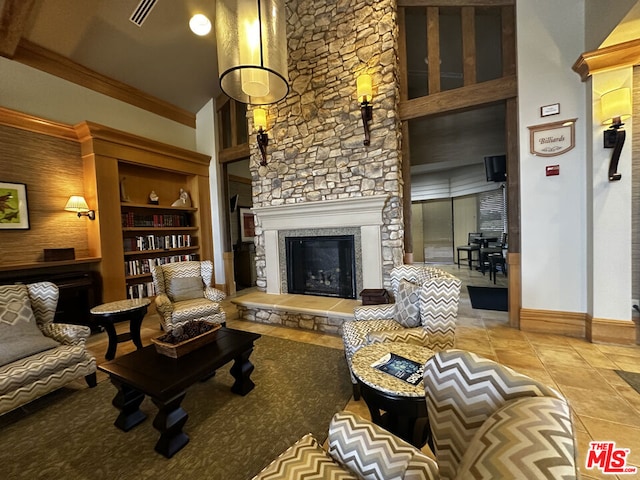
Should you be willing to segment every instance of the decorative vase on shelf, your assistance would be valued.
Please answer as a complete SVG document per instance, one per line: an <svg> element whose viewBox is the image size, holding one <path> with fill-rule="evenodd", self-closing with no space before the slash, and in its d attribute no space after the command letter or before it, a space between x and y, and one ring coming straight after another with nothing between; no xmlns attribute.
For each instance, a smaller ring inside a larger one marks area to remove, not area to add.
<svg viewBox="0 0 640 480"><path fill-rule="evenodd" d="M181 188L180 190L180 194L178 199L172 203L172 206L177 207L191 207L191 200L189 196L188 192Z"/></svg>
<svg viewBox="0 0 640 480"><path fill-rule="evenodd" d="M159 198L155 191L153 190L152 190L149 195L149 203L154 205L158 205L159 203Z"/></svg>

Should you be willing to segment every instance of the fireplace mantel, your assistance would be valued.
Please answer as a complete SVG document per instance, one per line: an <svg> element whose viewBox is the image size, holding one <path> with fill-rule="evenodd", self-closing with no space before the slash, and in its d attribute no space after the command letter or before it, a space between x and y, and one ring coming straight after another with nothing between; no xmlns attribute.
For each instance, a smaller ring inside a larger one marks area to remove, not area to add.
<svg viewBox="0 0 640 480"><path fill-rule="evenodd" d="M381 228L383 224L383 217L382 213L388 199L387 195L375 195L377 196L353 197L349 198L253 208L257 226L264 231L266 275L267 281L266 292L273 294L288 293L282 291L280 264L280 255L286 252L280 252L278 230L345 228L360 228L361 234L362 264L362 288L383 288Z"/></svg>

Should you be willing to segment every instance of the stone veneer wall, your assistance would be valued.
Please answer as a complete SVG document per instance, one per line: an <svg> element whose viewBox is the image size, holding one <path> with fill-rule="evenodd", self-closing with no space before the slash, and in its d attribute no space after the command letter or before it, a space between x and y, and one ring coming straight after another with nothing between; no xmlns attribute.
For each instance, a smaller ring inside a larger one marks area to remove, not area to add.
<svg viewBox="0 0 640 480"><path fill-rule="evenodd" d="M288 20L287 35L288 41L290 92L285 99L267 108L269 138L267 167L258 166L258 149L253 145L251 168L254 207L259 207L373 195L388 195L389 199L383 211L382 242L384 284L389 287L389 270L403 261L404 233L402 211L401 129L397 114L397 106L399 99L397 68L398 29L396 18L396 3L392 0L288 0L287 4ZM371 125L371 144L365 147L361 114L356 95L356 79L359 73L370 73L374 83L373 118ZM263 291L266 287L264 237L259 223L256 227L256 251L257 285Z"/></svg>

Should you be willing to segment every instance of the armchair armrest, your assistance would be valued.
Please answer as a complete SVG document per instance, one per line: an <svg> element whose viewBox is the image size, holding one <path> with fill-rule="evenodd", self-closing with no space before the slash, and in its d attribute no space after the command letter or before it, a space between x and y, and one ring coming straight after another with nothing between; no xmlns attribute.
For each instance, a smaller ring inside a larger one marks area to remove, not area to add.
<svg viewBox="0 0 640 480"><path fill-rule="evenodd" d="M327 443L329 455L337 462L356 474L360 478L368 478L368 474L373 471L378 472L381 478L401 478L434 479L439 478L437 463L432 459L413 446L378 426L350 412L344 411L335 414L330 424Z"/></svg>
<svg viewBox="0 0 640 480"><path fill-rule="evenodd" d="M391 342L398 342L412 344L429 348L431 347L429 333L422 327L416 327L412 328L405 328L398 330L392 330L370 331L367 335L368 344Z"/></svg>
<svg viewBox="0 0 640 480"><path fill-rule="evenodd" d="M166 294L158 294L155 299L156 310L161 314L165 321L169 321L173 312L174 308L172 303Z"/></svg>
<svg viewBox="0 0 640 480"><path fill-rule="evenodd" d="M395 319L396 307L395 303L393 304L369 305L356 307L354 310L354 319L357 321L363 320L386 319Z"/></svg>
<svg viewBox="0 0 640 480"><path fill-rule="evenodd" d="M90 327L86 326L70 324L52 323L47 323L42 329L44 335L53 339L62 344L71 345L85 344L91 333Z"/></svg>
<svg viewBox="0 0 640 480"><path fill-rule="evenodd" d="M204 297L214 302L218 302L226 298L226 294L222 291L213 287L207 286L205 289L204 293Z"/></svg>

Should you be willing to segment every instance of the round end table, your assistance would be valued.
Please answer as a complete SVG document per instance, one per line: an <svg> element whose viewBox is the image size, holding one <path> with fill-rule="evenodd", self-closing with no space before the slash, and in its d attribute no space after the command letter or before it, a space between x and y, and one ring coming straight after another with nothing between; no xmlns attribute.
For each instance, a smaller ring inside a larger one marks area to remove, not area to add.
<svg viewBox="0 0 640 480"><path fill-rule="evenodd" d="M115 356L118 343L132 340L137 349L141 349L142 345L140 334L141 323L147 311L148 305L152 302L147 298L142 298L138 299L129 299L116 301L100 305L92 308L90 312L94 320L105 329L108 335L109 342L107 351L104 357L108 360L112 360ZM130 322L130 331L125 333L117 334L115 328L115 323L127 320Z"/></svg>
<svg viewBox="0 0 640 480"><path fill-rule="evenodd" d="M352 370L360 386L362 396L366 403L374 423L383 427L418 448L422 448L430 439L430 434L423 379L416 386L412 384L372 367L373 363L390 353L424 364L435 352L427 348L416 345L396 342L374 344L363 347L354 353L352 360Z"/></svg>

